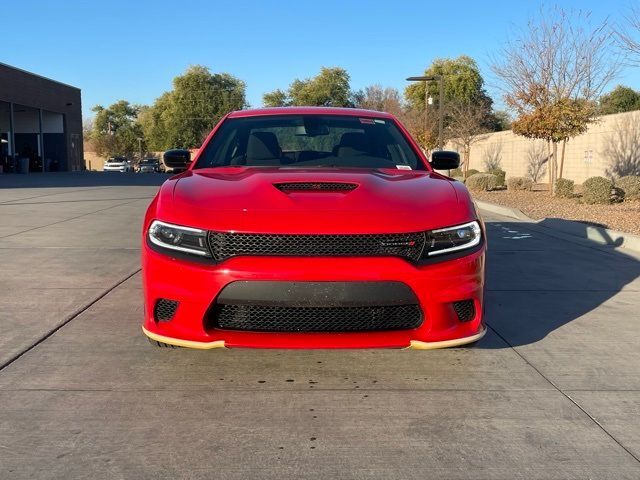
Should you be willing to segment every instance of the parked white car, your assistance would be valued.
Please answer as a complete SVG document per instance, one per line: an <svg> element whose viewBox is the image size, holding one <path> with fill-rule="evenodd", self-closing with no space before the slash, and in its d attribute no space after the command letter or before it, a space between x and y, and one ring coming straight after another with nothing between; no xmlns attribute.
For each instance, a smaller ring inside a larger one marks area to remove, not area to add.
<svg viewBox="0 0 640 480"><path fill-rule="evenodd" d="M120 172L124 173L134 171L130 161L123 157L116 157L114 158L110 158L105 162L103 167L103 171L108 172Z"/></svg>

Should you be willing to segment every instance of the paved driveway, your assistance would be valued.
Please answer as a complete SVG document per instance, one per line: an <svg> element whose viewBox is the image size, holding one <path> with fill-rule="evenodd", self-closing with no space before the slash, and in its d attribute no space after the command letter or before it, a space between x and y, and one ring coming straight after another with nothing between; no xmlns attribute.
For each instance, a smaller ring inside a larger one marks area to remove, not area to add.
<svg viewBox="0 0 640 480"><path fill-rule="evenodd" d="M152 348L139 331L142 312L138 245L141 216L162 177L154 175L61 174L0 177L0 454L0 479L64 478L222 478L241 479L264 478L363 478L640 479L640 256L600 246L541 227L487 214L490 242L487 309L489 332L477 347L434 351L362 350L358 351L172 350Z"/></svg>

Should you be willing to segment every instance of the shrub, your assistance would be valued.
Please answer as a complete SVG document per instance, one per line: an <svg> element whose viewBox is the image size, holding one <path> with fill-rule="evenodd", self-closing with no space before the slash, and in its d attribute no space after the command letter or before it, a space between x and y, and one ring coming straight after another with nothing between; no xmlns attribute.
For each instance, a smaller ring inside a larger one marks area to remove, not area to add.
<svg viewBox="0 0 640 480"><path fill-rule="evenodd" d="M482 173L475 169L469 169L467 172L467 178L473 175L480 173Z"/></svg>
<svg viewBox="0 0 640 480"><path fill-rule="evenodd" d="M613 183L606 178L597 176L598 177L592 177L586 180L582 185L583 197L583 201L588 204L608 204L612 202L612 195Z"/></svg>
<svg viewBox="0 0 640 480"><path fill-rule="evenodd" d="M495 175L497 178L497 186L502 187L505 185L505 181L506 173L505 171L498 168L497 169L493 169L487 170L487 173Z"/></svg>
<svg viewBox="0 0 640 480"><path fill-rule="evenodd" d="M450 177L454 178L457 177L463 177L463 173L461 169L459 168L455 168L457 169L452 169L450 172Z"/></svg>
<svg viewBox="0 0 640 480"><path fill-rule="evenodd" d="M533 186L533 182L530 178L522 177L509 177L506 182L508 191L531 191Z"/></svg>
<svg viewBox="0 0 640 480"><path fill-rule="evenodd" d="M497 184L497 178L495 175L487 173L477 173L467 177L466 182L467 188L472 191L490 191L496 188Z"/></svg>
<svg viewBox="0 0 640 480"><path fill-rule="evenodd" d="M555 192L555 196L565 198L572 198L574 195L574 181L562 178L560 178L556 181Z"/></svg>
<svg viewBox="0 0 640 480"><path fill-rule="evenodd" d="M450 177L457 181L464 183L464 178L461 176L454 176Z"/></svg>
<svg viewBox="0 0 640 480"><path fill-rule="evenodd" d="M622 177L615 181L615 186L622 190L624 193L624 200L633 200L640 199L640 176L634 175L628 175L623 177Z"/></svg>

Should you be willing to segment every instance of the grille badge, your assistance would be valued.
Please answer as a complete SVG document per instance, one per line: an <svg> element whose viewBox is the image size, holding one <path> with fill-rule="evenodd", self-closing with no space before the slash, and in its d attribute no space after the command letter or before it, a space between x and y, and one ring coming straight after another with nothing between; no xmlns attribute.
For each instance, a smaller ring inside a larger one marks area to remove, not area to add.
<svg viewBox="0 0 640 480"><path fill-rule="evenodd" d="M413 247L416 245L416 241L410 241L388 242L380 242L381 247Z"/></svg>

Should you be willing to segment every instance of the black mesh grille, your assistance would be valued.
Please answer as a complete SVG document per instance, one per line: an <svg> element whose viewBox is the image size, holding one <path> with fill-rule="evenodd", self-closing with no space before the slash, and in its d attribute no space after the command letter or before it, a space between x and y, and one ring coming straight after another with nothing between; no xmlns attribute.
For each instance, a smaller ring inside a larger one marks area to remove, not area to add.
<svg viewBox="0 0 640 480"><path fill-rule="evenodd" d="M280 183L274 184L275 187L284 192L295 191L350 191L355 189L359 185L352 183L328 182L291 182L289 183Z"/></svg>
<svg viewBox="0 0 640 480"><path fill-rule="evenodd" d="M464 322L472 320L475 316L475 309L473 300L466 300L464 301L454 302L453 305L455 311L460 321Z"/></svg>
<svg viewBox="0 0 640 480"><path fill-rule="evenodd" d="M209 314L208 327L233 330L273 332L346 332L413 329L422 325L422 313L418 305L369 306L345 307L293 307L250 305L227 305L215 304Z"/></svg>
<svg viewBox="0 0 640 480"><path fill-rule="evenodd" d="M154 317L156 321L170 321L174 316L178 306L178 302L173 300L163 299L159 299L156 303L154 309Z"/></svg>
<svg viewBox="0 0 640 480"><path fill-rule="evenodd" d="M209 242L214 258L220 261L235 256L245 255L264 256L395 256L404 257L414 261L419 260L425 243L425 236L424 232L393 234L307 235L303 234L258 234L209 232Z"/></svg>

